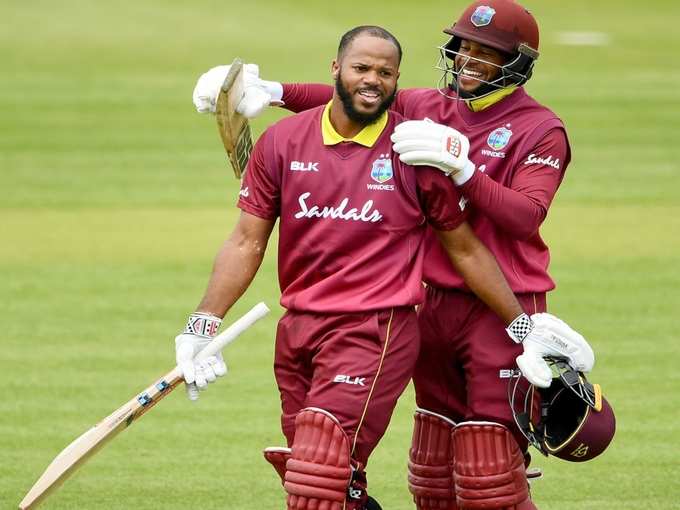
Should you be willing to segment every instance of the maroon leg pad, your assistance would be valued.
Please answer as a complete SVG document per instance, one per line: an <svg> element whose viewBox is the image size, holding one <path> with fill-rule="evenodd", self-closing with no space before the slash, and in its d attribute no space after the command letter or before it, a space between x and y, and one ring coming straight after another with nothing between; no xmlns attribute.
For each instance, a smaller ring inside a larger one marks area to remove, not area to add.
<svg viewBox="0 0 680 510"><path fill-rule="evenodd" d="M305 408L297 416L295 422L295 434L290 458L286 464L284 487L288 495L287 500L287 510L342 510L345 504L347 490L351 476L349 439L333 415L321 409L313 408Z"/></svg>
<svg viewBox="0 0 680 510"><path fill-rule="evenodd" d="M489 510L493 509L514 510L536 510L530 499L523 454L513 436L505 426L490 422L465 422L456 426L453 433L453 441L456 454L454 462L454 480L458 506L465 510Z"/></svg>
<svg viewBox="0 0 680 510"><path fill-rule="evenodd" d="M291 449L283 447L268 447L263 450L264 458L272 465L280 478L282 485L285 480L286 462L291 456Z"/></svg>
<svg viewBox="0 0 680 510"><path fill-rule="evenodd" d="M452 432L456 424L447 418L423 409L418 409L414 416L414 428L411 447L409 451L408 476L408 486L418 510L457 510L453 479L453 453Z"/></svg>

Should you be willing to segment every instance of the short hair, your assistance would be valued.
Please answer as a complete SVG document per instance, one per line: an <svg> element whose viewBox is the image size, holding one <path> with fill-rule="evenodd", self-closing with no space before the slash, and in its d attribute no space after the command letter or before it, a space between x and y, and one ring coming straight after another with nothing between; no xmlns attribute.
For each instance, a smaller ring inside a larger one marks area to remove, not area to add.
<svg viewBox="0 0 680 510"><path fill-rule="evenodd" d="M394 35L382 27L371 25L365 25L361 26L358 26L348 31L341 37L338 49L338 58L340 58L351 42L359 36L364 34L375 37L384 39L393 43L398 52L398 61L401 62L402 56L402 49L400 44Z"/></svg>

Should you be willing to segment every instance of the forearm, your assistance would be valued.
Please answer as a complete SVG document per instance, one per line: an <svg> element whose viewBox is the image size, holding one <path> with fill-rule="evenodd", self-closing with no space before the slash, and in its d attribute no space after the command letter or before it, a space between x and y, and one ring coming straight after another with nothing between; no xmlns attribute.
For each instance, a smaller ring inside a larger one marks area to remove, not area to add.
<svg viewBox="0 0 680 510"><path fill-rule="evenodd" d="M438 232L440 240L444 246L454 267L464 279L468 287L508 325L519 315L523 313L521 306L509 286L492 253L473 235L468 236L464 244L456 243L455 246L445 232Z"/></svg>

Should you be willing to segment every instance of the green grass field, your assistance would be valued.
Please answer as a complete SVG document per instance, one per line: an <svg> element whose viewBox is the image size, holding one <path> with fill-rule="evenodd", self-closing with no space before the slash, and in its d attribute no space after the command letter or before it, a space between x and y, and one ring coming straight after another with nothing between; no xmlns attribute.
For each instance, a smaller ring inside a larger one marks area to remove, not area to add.
<svg viewBox="0 0 680 510"><path fill-rule="evenodd" d="M69 442L171 368L174 358L173 339L203 293L216 249L235 223L238 183L230 173L213 120L194 113L190 95L198 74L237 55L260 64L262 76L288 81L329 81L329 67L340 35L351 26L375 22L395 32L405 48L401 87L435 85L436 46L443 41L439 30L454 19L467 2L442 0L407 3L346 1L329 5L314 1L193 2L149 0L114 2L28 0L3 3L0 49L0 362L3 389L0 405L0 509L14 508L49 462ZM596 350L598 363L591 379L601 383L619 419L616 440L604 456L584 465L534 457L546 476L533 487L534 498L541 510L680 509L680 429L678 425L680 272L680 147L678 136L680 69L677 65L679 3L669 0L645 2L529 0L542 28L541 58L527 90L565 118L575 157L542 232L553 249L552 273L559 285L551 298L551 309L584 333ZM223 509L282 508L283 494L272 469L261 459L261 448L282 443L278 418L278 397L271 370L275 322L279 315L274 240L256 282L226 319L235 318L262 299L275 311L227 350L230 373L192 406L179 390L103 450L46 502L45 509ZM412 509L404 478L414 396L410 389L402 398L388 433L370 461L369 474L373 493L386 510ZM607 35L604 45L564 45L564 32L597 32ZM287 113L273 110L253 124L257 132Z"/></svg>

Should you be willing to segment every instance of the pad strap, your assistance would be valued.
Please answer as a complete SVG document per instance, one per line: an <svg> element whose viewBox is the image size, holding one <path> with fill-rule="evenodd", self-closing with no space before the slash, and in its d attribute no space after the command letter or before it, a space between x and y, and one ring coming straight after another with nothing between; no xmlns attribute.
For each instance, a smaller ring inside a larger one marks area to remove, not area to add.
<svg viewBox="0 0 680 510"><path fill-rule="evenodd" d="M453 421L443 416L424 409L418 408L414 415L414 428L411 447L409 451L408 476L408 486L418 510L434 509L445 510L457 510L453 480L453 444L451 436L455 425Z"/></svg>
<svg viewBox="0 0 680 510"><path fill-rule="evenodd" d="M467 510L513 509L536 509L530 499L523 455L515 439L505 426L492 422L464 422L457 425L453 433L453 440L456 457L454 461L454 479L458 505Z"/></svg>
<svg viewBox="0 0 680 510"><path fill-rule="evenodd" d="M288 494L287 501L287 510L309 510L322 508L326 510L343 510L351 477L350 448L349 439L337 420L332 414L322 409L314 408L305 408L297 416L295 422L295 435L290 458L286 464L284 488Z"/></svg>
<svg viewBox="0 0 680 510"><path fill-rule="evenodd" d="M286 462L291 458L291 449L284 447L268 447L263 450L263 456L274 468L281 480L282 485L285 483Z"/></svg>

